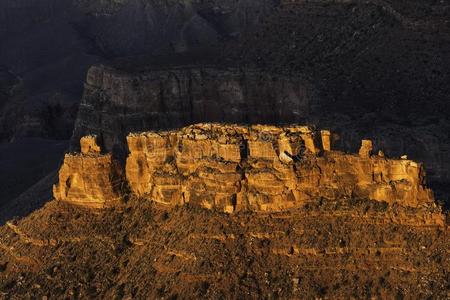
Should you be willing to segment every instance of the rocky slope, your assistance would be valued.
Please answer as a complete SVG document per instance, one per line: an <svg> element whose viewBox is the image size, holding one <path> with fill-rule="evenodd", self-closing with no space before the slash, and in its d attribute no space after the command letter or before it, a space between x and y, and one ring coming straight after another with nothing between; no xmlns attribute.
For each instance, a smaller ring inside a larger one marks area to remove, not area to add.
<svg viewBox="0 0 450 300"><path fill-rule="evenodd" d="M448 250L449 225L442 225L443 216L439 209L422 209L404 208L375 201L353 199L334 201L324 201L281 213L240 213L231 215L185 206L172 209L139 199L130 199L128 203L119 208L97 211L53 201L21 221L13 221L0 228L0 293L3 298L102 298L173 299L202 298L211 299L234 298L282 299L303 298L425 298L448 299L448 275L450 270Z"/></svg>

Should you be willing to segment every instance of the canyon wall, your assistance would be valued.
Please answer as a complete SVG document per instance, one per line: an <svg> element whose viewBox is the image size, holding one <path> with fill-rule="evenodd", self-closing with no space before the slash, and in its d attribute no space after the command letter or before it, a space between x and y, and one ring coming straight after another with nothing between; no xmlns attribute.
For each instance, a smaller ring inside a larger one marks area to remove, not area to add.
<svg viewBox="0 0 450 300"><path fill-rule="evenodd" d="M75 149L77 149L78 139L87 134L96 134L101 137L106 151L125 153L126 135L130 132L176 128L200 122L220 122L252 124L257 123L277 123L281 120L286 123L301 122L309 113L310 102L315 102L316 94L313 86L303 79L280 76L273 76L253 70L245 70L229 68L183 66L131 73L99 65L90 68L86 81L84 95L81 102L72 140Z"/></svg>
<svg viewBox="0 0 450 300"><path fill-rule="evenodd" d="M448 126L444 119L437 124L427 124L427 117L416 116L417 126L408 126L396 123L397 117L391 116L381 123L379 114L361 111L360 106L367 106L362 104L354 104L355 116L344 113L345 107L328 99L319 91L318 86L303 78L270 73L255 69L243 69L207 66L186 65L175 67L156 67L132 71L121 68L98 65L89 70L72 140L72 150L79 151L78 140L85 135L94 134L98 135L106 151L112 153L124 161L127 155L126 137L129 132L177 128L200 122L222 122L248 124L269 123L280 125L296 123L305 124L316 124L321 127L329 128L338 133L331 136L336 149L348 152L356 152L361 140L370 137L375 150L383 149L388 156L399 157L407 153L413 160L422 161L427 165L429 183L437 193L439 199L445 199L449 195L446 183L450 181L450 149L447 132ZM390 111L401 111L398 106Z"/></svg>
<svg viewBox="0 0 450 300"><path fill-rule="evenodd" d="M115 164L110 154L102 155L93 137L86 137L81 140L82 155L67 155L60 173L60 182L54 193L55 199L80 204L90 201L96 205L117 201L127 193L125 180L132 195L171 206L186 204L228 212L243 211L280 211L313 202L355 198L370 199L403 206L417 207L431 204L435 200L431 191L426 188L424 169L422 165L406 158L398 159L387 159L382 152L373 155L372 141L363 140L359 154L348 154L332 149L329 130L317 132L306 126L292 126L282 127L262 125L244 126L209 123L194 125L177 130L158 132L132 133L127 138L129 153L124 172L119 164ZM114 174L126 173L121 185Z"/></svg>

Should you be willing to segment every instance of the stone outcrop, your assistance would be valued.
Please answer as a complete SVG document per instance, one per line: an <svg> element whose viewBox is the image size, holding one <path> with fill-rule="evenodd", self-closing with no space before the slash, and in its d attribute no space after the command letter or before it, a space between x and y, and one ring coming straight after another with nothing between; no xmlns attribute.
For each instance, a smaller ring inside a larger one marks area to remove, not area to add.
<svg viewBox="0 0 450 300"><path fill-rule="evenodd" d="M324 151L331 151L331 134L329 130L322 130L321 132L322 146Z"/></svg>
<svg viewBox="0 0 450 300"><path fill-rule="evenodd" d="M102 208L116 204L123 196L121 190L124 184L124 180L121 169L118 163L113 158L111 154L104 155L100 154L100 148L96 141L96 136L88 136L81 139L82 154L65 154L64 163L59 172L59 183L53 187L53 194L56 199L84 206L96 208Z"/></svg>
<svg viewBox="0 0 450 300"><path fill-rule="evenodd" d="M80 141L81 153L87 154L92 153L96 154L100 154L101 150L100 146L98 144L98 137L94 135L90 135L92 136L86 136L81 138Z"/></svg>
<svg viewBox="0 0 450 300"><path fill-rule="evenodd" d="M340 150L348 152L357 152L361 140L368 136L372 137L375 146L372 153L378 153L380 146L388 157L399 157L406 153L414 160L423 162L427 165L428 182L434 189L439 199L445 199L446 182L450 180L448 138L445 134L446 124L417 127L398 126L389 121L381 121L377 115L361 113L360 117L350 118L342 110L344 106L340 105L333 106L318 95L317 88L310 81L297 77L272 74L246 68L242 69L208 66L185 65L174 67L157 67L132 71L124 68L96 65L89 70L72 140L72 151L79 151L79 141L84 135L98 134L106 152L112 152L125 160L127 155L126 138L128 133L152 130L168 130L199 122L226 122L246 124L268 123L272 124L291 123L312 123L333 131L329 138ZM328 138L325 132L314 141L314 147L327 149ZM312 143L305 143L313 153ZM399 119L396 115L391 119ZM334 132L339 132L339 138Z"/></svg>
<svg viewBox="0 0 450 300"><path fill-rule="evenodd" d="M422 164L406 159L389 159L379 155L370 155L373 147L371 140L364 140L359 154L348 154L332 149L329 130L318 133L306 126L288 126L284 127L257 125L251 126L225 125L210 123L193 125L179 130L156 132L130 133L127 138L129 153L126 163L124 179L135 196L172 206L188 203L192 205L229 212L250 210L255 211L279 211L304 205L309 202L355 198L369 199L405 206L416 207L429 204L434 201L433 194L425 185L425 174ZM117 187L124 184L116 174L122 173L109 155L101 155L96 151L95 137L82 138L82 149L89 151L78 155L68 155L60 173L60 185L55 190L55 198L82 204L89 202L91 196L95 205L117 200L121 195ZM322 147L318 146L318 137L322 142Z"/></svg>
<svg viewBox="0 0 450 300"><path fill-rule="evenodd" d="M370 157L371 153L373 150L373 144L371 140L362 140L361 147L359 151L359 155L362 157L366 157L364 158Z"/></svg>

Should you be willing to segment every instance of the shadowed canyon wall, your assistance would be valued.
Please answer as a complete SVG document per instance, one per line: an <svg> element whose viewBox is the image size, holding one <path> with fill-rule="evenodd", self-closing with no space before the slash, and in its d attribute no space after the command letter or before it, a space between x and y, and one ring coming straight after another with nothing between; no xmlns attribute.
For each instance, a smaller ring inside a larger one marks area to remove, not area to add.
<svg viewBox="0 0 450 300"><path fill-rule="evenodd" d="M258 123L291 123L305 120L310 111L311 103L317 102L314 87L304 79L281 76L273 76L253 70L246 70L211 67L177 67L131 74L102 66L94 66L88 72L84 95L81 103L72 141L76 150L80 138L87 134L95 134L100 136L106 150L111 152L120 151L126 155L125 138L129 132L137 132L152 129L162 129L175 128L199 122L220 122L253 124Z"/></svg>

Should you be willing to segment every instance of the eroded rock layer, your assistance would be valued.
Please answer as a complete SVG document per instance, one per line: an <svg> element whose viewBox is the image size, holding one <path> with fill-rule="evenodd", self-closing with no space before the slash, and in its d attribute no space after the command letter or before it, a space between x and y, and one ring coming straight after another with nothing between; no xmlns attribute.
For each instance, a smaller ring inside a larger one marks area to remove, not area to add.
<svg viewBox="0 0 450 300"><path fill-rule="evenodd" d="M86 152L80 155L68 155L61 171L59 188L55 188L55 198L81 204L91 202L96 205L124 197L127 190L116 188L127 183L133 195L172 206L188 203L197 206L229 212L240 211L278 211L301 206L308 202L354 198L368 199L414 207L430 204L434 201L433 194L425 185L425 173L422 164L406 159L386 159L381 151L378 155L372 155L372 142L364 139L358 154L349 154L332 150L329 130L321 131L320 135L307 126L291 126L283 127L256 125L250 126L211 124L197 124L179 130L160 132L132 133L127 138L129 153L126 163L124 180L114 174L123 173L118 164L114 163L110 155L101 155L93 137L83 138L81 147Z"/></svg>
<svg viewBox="0 0 450 300"><path fill-rule="evenodd" d="M65 154L64 163L59 172L59 184L55 185L53 189L53 194L56 199L71 202L80 205L97 208L102 208L115 203L123 196L120 191L124 181L121 170L117 162L113 159L111 154L100 154L100 150L93 136L91 137L84 137L81 141L82 154Z"/></svg>

